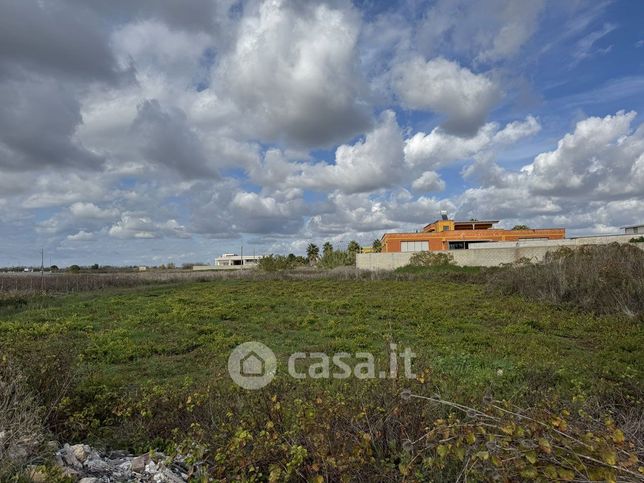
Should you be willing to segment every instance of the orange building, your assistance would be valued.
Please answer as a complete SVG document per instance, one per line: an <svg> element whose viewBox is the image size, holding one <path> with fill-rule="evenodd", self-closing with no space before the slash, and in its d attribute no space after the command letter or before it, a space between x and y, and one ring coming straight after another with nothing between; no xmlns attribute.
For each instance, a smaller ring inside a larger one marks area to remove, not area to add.
<svg viewBox="0 0 644 483"><path fill-rule="evenodd" d="M382 252L389 252L439 251L457 249L468 249L471 244L478 243L543 239L565 239L565 229L561 228L533 229L517 229L509 230L492 228L499 220L478 221L480 220L462 221L449 220L444 214L443 218L425 226L421 232L411 233L387 233L382 238Z"/></svg>

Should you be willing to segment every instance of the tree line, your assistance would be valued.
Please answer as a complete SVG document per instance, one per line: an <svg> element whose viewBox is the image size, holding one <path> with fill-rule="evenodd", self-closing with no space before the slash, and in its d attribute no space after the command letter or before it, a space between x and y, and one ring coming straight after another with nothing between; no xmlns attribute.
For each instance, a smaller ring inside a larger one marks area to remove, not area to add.
<svg viewBox="0 0 644 483"><path fill-rule="evenodd" d="M302 266L315 266L320 268L329 269L341 266L354 266L356 254L361 252L363 248L357 241L351 240L348 244L346 249L336 249L331 242L327 241L322 245L322 251L318 245L311 243L308 244L305 257L297 256L292 253L286 256L272 254L259 260L259 268L268 271L272 271L292 269ZM380 239L375 239L370 248L375 252L382 252L382 245Z"/></svg>

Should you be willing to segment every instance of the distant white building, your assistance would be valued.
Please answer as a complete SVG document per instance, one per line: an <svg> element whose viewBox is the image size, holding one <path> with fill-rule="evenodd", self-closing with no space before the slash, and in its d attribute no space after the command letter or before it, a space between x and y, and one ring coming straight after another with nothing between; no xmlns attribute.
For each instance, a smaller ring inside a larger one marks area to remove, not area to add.
<svg viewBox="0 0 644 483"><path fill-rule="evenodd" d="M249 268L256 266L263 257L264 256L248 256L244 255L244 256L228 253L216 258L215 261L215 267L220 267L224 268L235 267L241 268L245 266Z"/></svg>
<svg viewBox="0 0 644 483"><path fill-rule="evenodd" d="M644 224L642 224L638 225L628 226L624 227L625 233L627 235L644 235Z"/></svg>
<svg viewBox="0 0 644 483"><path fill-rule="evenodd" d="M216 258L214 265L196 265L192 267L194 271L225 270L253 269L257 267L259 262L264 256L242 256L232 253L226 253L221 256Z"/></svg>

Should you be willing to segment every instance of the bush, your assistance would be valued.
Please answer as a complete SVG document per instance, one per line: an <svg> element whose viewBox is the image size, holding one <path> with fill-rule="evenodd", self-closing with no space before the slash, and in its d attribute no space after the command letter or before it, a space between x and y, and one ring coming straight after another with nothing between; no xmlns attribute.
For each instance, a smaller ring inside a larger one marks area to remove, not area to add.
<svg viewBox="0 0 644 483"><path fill-rule="evenodd" d="M327 269L331 269L344 266L351 266L355 265L355 260L356 252L336 250L331 252L326 253L319 259L318 264L319 268Z"/></svg>
<svg viewBox="0 0 644 483"><path fill-rule="evenodd" d="M629 240L631 244L632 243L644 243L644 236L639 236L641 237L635 237Z"/></svg>
<svg viewBox="0 0 644 483"><path fill-rule="evenodd" d="M206 480L247 480L290 481L455 481L466 472L470 481L578 480L638 481L637 434L622 426L608 413L593 414L585 404L564 405L558 400L544 400L535 408L519 408L506 401L497 401L490 397L471 405L465 405L433 395L427 396L421 384L412 381L408 389L376 381L371 383L344 384L336 391L302 384L295 392L291 386L278 383L272 390L262 390L241 396L237 389L229 387L209 388L191 394L174 391L165 398L138 398L130 413L143 424L133 424L132 430L138 434L147 430L147 438L170 433L174 436L168 452L185 455L189 472ZM150 418L135 416L148 413L156 415Z"/></svg>
<svg viewBox="0 0 644 483"><path fill-rule="evenodd" d="M297 268L299 266L303 266L307 264L307 260L303 257L298 257L292 254L287 256L270 254L271 255L264 257L259 260L258 267L262 270L268 272L272 272Z"/></svg>
<svg viewBox="0 0 644 483"><path fill-rule="evenodd" d="M451 265L455 265L453 257L450 253L434 252L424 251L426 252L418 252L413 254L410 259L409 265L419 267L443 267Z"/></svg>
<svg viewBox="0 0 644 483"><path fill-rule="evenodd" d="M0 360L0 481L5 481L18 472L20 468L37 454L44 439L43 412L28 387L26 379L9 361L5 354Z"/></svg>
<svg viewBox="0 0 644 483"><path fill-rule="evenodd" d="M558 304L565 304L602 314L623 313L633 316L644 314L644 251L632 245L615 243L607 245L587 245L574 249L563 247L556 251L547 253L542 263L527 263L517 264L495 272L488 281L489 286L506 294L517 294Z"/></svg>

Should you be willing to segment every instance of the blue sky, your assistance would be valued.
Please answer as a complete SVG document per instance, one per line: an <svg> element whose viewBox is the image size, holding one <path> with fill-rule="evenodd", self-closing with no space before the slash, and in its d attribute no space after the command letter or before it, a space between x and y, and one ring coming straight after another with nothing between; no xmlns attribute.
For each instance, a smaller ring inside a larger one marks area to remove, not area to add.
<svg viewBox="0 0 644 483"><path fill-rule="evenodd" d="M447 210L453 217L499 218L504 226L565 227L570 235L619 232L622 225L644 222L644 27L644 4L636 1L573 1L453 0L390 2L334 0L313 3L296 0L238 1L192 0L177 8L170 2L111 2L10 0L0 5L0 208L0 266L37 264L42 246L55 264L149 264L207 262L224 252L238 252L241 243L258 253L302 253L310 241L344 246L351 238L366 244L388 231L417 229Z"/></svg>

